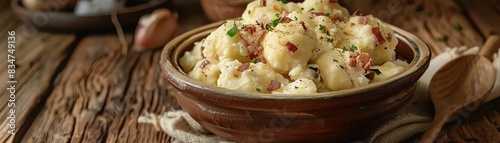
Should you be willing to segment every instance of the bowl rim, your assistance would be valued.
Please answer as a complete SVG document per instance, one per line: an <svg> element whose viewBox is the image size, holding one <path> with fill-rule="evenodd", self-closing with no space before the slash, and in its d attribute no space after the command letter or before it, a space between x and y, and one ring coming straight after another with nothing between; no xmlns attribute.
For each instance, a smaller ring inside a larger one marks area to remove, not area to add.
<svg viewBox="0 0 500 143"><path fill-rule="evenodd" d="M17 9L26 13L30 13L41 12L46 13L51 15L55 15L68 17L81 18L104 17L109 17L113 14L111 13L104 13L88 15L77 15L73 12L61 11L38 11L32 10L25 8L23 4L22 5L22 0L11 0L11 8L16 9ZM136 5L131 6L124 9L119 9L116 11L117 15L122 14L130 13L149 9L153 7L161 5L170 0L153 0L147 2Z"/></svg>
<svg viewBox="0 0 500 143"><path fill-rule="evenodd" d="M197 28L178 36L166 44L161 53L160 64L164 74L170 74L165 76L169 76L179 84L178 88L185 89L189 87L218 95L226 95L235 98L258 99L274 99L299 100L325 98L339 98L348 97L362 93L368 92L376 88L390 85L406 78L403 77L411 76L417 74L422 67L425 72L430 62L431 52L428 46L421 39L414 35L397 27L387 23L393 30L396 38L398 38L399 42L403 42L411 48L413 52L413 59L409 66L405 68L404 72L384 80L368 84L363 86L340 90L308 94L280 94L258 93L250 93L228 89L201 82L189 77L184 72L180 72L178 67L174 66L171 60L170 61L172 52L176 50L178 46L183 43L188 39L197 38L201 35L207 36L206 33L210 33L220 26L221 22L216 22Z"/></svg>

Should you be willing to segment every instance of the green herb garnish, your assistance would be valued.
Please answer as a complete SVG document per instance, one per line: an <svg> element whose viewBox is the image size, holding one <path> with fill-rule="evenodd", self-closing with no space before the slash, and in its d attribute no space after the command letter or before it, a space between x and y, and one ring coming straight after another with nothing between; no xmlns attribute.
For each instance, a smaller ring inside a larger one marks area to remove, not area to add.
<svg viewBox="0 0 500 143"><path fill-rule="evenodd" d="M319 30L324 30L325 28L325 26L321 24L320 23L319 27L320 25Z"/></svg>
<svg viewBox="0 0 500 143"><path fill-rule="evenodd" d="M252 59L248 62L252 63L256 63L256 59L254 59L256 58Z"/></svg>
<svg viewBox="0 0 500 143"><path fill-rule="evenodd" d="M447 42L449 38L447 35L443 35L445 36L439 37L436 39L438 42Z"/></svg>
<svg viewBox="0 0 500 143"><path fill-rule="evenodd" d="M335 40L333 38L327 38L327 42L331 43Z"/></svg>
<svg viewBox="0 0 500 143"><path fill-rule="evenodd" d="M453 30L454 29L458 31L461 31L463 29L461 25L459 23L455 23L453 26Z"/></svg>
<svg viewBox="0 0 500 143"><path fill-rule="evenodd" d="M357 49L358 48L354 45L351 45L350 50L352 52L356 51Z"/></svg>
<svg viewBox="0 0 500 143"><path fill-rule="evenodd" d="M227 36L228 35L231 37L235 36L238 30L236 25L237 24L233 23L233 27L227 32Z"/></svg>
<svg viewBox="0 0 500 143"><path fill-rule="evenodd" d="M248 10L248 14L251 14L251 10Z"/></svg>
<svg viewBox="0 0 500 143"><path fill-rule="evenodd" d="M298 19L295 15L294 17L294 20L297 21L298 21Z"/></svg>
<svg viewBox="0 0 500 143"><path fill-rule="evenodd" d="M282 3L287 4L289 2L286 0L281 0Z"/></svg>
<svg viewBox="0 0 500 143"><path fill-rule="evenodd" d="M343 52L347 51L346 47L343 47L342 49L342 53Z"/></svg>
<svg viewBox="0 0 500 143"><path fill-rule="evenodd" d="M261 89L260 88L256 88L257 93L258 92L261 92Z"/></svg>
<svg viewBox="0 0 500 143"><path fill-rule="evenodd" d="M268 31L272 31L274 29L269 23L265 25L265 27Z"/></svg>
<svg viewBox="0 0 500 143"><path fill-rule="evenodd" d="M339 65L341 69L344 69L344 66L340 65Z"/></svg>
<svg viewBox="0 0 500 143"><path fill-rule="evenodd" d="M333 62L338 62L338 60L337 59L333 59Z"/></svg>
<svg viewBox="0 0 500 143"><path fill-rule="evenodd" d="M307 12L310 12L316 9L312 8Z"/></svg>
<svg viewBox="0 0 500 143"><path fill-rule="evenodd" d="M271 24L272 24L273 27L276 27L280 21L281 19L282 18L278 18L274 20L273 20Z"/></svg>
<svg viewBox="0 0 500 143"><path fill-rule="evenodd" d="M378 75L382 74L380 73L382 72L378 69L368 69L371 71L377 74Z"/></svg>
<svg viewBox="0 0 500 143"><path fill-rule="evenodd" d="M326 14L327 17L331 15L331 13L329 12L327 13Z"/></svg>

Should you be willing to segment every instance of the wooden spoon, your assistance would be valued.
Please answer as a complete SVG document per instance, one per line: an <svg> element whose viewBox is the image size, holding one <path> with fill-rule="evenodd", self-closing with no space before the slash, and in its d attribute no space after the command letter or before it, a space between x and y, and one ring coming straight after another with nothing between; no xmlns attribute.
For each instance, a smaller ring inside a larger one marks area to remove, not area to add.
<svg viewBox="0 0 500 143"><path fill-rule="evenodd" d="M488 38L486 42L477 55L465 55L451 61L437 71L431 80L430 87L430 95L435 108L435 116L431 125L424 134L419 142L433 142L438 135L443 125L453 116L459 111L463 111L470 112L476 109L464 108L469 105L480 104L487 98L493 87L496 77L496 72L491 61L484 56L490 57L494 50L498 49L500 46L500 40L499 36L493 35Z"/></svg>

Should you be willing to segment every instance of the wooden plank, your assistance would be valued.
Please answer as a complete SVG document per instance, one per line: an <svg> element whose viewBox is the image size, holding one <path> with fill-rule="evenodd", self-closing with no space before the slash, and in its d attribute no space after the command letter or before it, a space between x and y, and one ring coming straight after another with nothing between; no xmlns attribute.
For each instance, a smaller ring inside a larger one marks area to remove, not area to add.
<svg viewBox="0 0 500 143"><path fill-rule="evenodd" d="M67 49L70 44L75 41L75 35L69 34L57 34L28 30L33 28L24 24L12 14L9 7L2 10L2 15L0 19L3 23L0 29L0 45L7 48L7 31L15 31L15 43L16 49L15 53L17 69L16 70L16 85L15 107L6 106L8 102L0 102L0 117L7 117L10 109L15 109L16 123L16 132L19 132L19 127L23 125L29 115L33 110L49 87L51 78L55 73L58 67L67 55ZM6 124L10 121L5 118L1 118L0 121L0 142L12 142L14 137L7 133L10 127ZM8 74L7 70L2 70L0 73L0 88L5 89L11 85L6 82L8 79ZM0 61L0 67L7 68L7 49L2 49L6 51L0 52L0 58L5 60ZM8 90L0 90L0 101L7 101L11 98ZM2 1L1 7L8 6L8 1Z"/></svg>
<svg viewBox="0 0 500 143"><path fill-rule="evenodd" d="M484 0L480 1L462 0L457 0L466 10L468 14L475 23L479 29L485 37L489 36L493 34L500 34L500 28L497 23L500 23L500 5L498 0Z"/></svg>
<svg viewBox="0 0 500 143"><path fill-rule="evenodd" d="M78 45L67 66L55 82L55 89L47 100L44 108L37 117L21 142L100 142L104 141L113 142L164 142L170 140L169 136L160 131L156 131L151 125L137 125L137 118L145 111L159 114L178 106L174 98L167 96L167 82L162 78L158 64L160 56L160 50L142 53L132 52L126 57L120 54L120 45L115 35L95 35L87 37ZM131 34L126 37L131 42Z"/></svg>

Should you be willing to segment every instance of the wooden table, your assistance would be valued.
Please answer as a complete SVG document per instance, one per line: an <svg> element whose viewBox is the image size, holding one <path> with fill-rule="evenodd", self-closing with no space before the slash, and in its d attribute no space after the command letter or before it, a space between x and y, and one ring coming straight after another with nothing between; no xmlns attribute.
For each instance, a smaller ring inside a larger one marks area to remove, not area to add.
<svg viewBox="0 0 500 143"><path fill-rule="evenodd" d="M142 52L131 52L125 56L120 54L120 45L115 31L79 33L54 33L37 30L25 24L14 15L8 6L8 0L0 1L0 41L1 45L0 62L0 105L0 142L105 142L166 142L172 140L167 134L156 130L151 125L137 124L137 118L145 111L159 114L179 107L174 98L168 95L168 82L162 77L158 64L161 50ZM481 46L486 37L494 33L500 34L500 0L483 0L479 1L461 0L452 1L416 0L361 1L343 0L352 11L357 8L376 14L384 20L415 34L424 40L432 49L434 53L441 53L446 47L465 46ZM459 127L446 127L448 142L500 142L500 98L482 106L465 119ZM195 27L209 23L195 0L186 0L178 5L180 10L180 25L179 34ZM15 107L8 107L10 97L8 80L7 55L8 31L15 31L16 82ZM11 109L15 109L16 135L9 135L8 117ZM133 46L133 31L127 31L126 36L129 48ZM409 142L416 141L412 138Z"/></svg>

